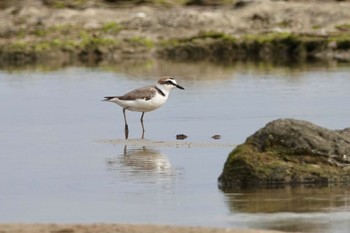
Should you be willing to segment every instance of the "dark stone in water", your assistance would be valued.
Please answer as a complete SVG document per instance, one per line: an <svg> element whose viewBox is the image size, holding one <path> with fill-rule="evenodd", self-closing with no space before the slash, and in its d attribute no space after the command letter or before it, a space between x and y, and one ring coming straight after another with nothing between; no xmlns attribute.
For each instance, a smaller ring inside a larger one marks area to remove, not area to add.
<svg viewBox="0 0 350 233"><path fill-rule="evenodd" d="M184 134L177 134L176 137L177 140L183 140L187 138L188 136Z"/></svg>
<svg viewBox="0 0 350 233"><path fill-rule="evenodd" d="M217 140L221 139L221 135L215 134L217 135L213 135L212 138L216 140Z"/></svg>
<svg viewBox="0 0 350 233"><path fill-rule="evenodd" d="M346 183L350 182L350 128L342 130L331 130L318 126L306 121L291 119L279 119L269 123L263 128L259 130L251 136L247 138L246 142L238 146L229 154L222 173L218 179L221 188L253 186L264 186L280 184L316 183Z"/></svg>

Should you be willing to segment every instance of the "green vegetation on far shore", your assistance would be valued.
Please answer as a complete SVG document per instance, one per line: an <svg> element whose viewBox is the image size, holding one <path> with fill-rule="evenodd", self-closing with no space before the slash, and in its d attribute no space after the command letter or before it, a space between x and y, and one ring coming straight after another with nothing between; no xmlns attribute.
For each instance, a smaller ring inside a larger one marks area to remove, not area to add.
<svg viewBox="0 0 350 233"><path fill-rule="evenodd" d="M76 33L75 37L71 36L67 38L55 35L74 29L67 26L58 26L47 30L33 32L35 39L29 40L21 37L0 43L0 60L12 60L14 61L28 57L38 59L57 53L68 53L70 57L78 57L82 54L87 53L91 56L97 56L101 59L107 59L113 57L111 54L118 54L119 57L126 53L128 57L137 56L151 57L154 56L177 60L202 60L207 59L221 61L250 60L276 60L287 61L296 60L305 61L309 59L333 59L337 52L350 51L350 34L341 34L327 37L325 36L301 35L290 33L271 33L255 35L246 35L238 37L215 31L203 32L191 37L166 39L157 41L147 38L136 36L126 39L118 39L118 32L123 28L117 24L111 22L106 24L99 30L91 31L85 30L81 30Z"/></svg>
<svg viewBox="0 0 350 233"><path fill-rule="evenodd" d="M161 43L162 47L159 51L162 56L174 59L189 60L201 59L205 57L216 60L230 61L239 60L272 60L276 59L285 61L294 60L323 59L332 59L335 57L328 57L330 53L335 54L338 52L350 50L350 34L341 34L334 36L324 36L308 35L288 33L271 33L255 35L245 35L240 37L236 37L218 32L205 32L193 37L167 40Z"/></svg>

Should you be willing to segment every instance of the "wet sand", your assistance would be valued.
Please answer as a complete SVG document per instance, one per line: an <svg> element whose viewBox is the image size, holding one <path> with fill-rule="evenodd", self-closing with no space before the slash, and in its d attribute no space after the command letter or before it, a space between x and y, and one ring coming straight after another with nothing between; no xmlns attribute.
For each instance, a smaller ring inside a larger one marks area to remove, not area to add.
<svg viewBox="0 0 350 233"><path fill-rule="evenodd" d="M135 146L143 146L160 148L163 147L177 147L175 148L184 147L190 148L197 147L224 147L233 148L237 146L236 144L230 143L223 143L215 141L211 142L195 142L179 140L175 141L157 141L145 139L126 139L128 140L122 139L108 139L104 140L96 140L97 143L103 143L116 145Z"/></svg>
<svg viewBox="0 0 350 233"><path fill-rule="evenodd" d="M123 233L125 232L130 233L179 233L183 232L198 233L277 233L280 231L270 231L250 229L242 229L220 228L213 228L191 227L184 227L160 225L141 225L119 224L0 224L0 233L24 233L22 232L30 233L94 233L99 232L110 233L114 232Z"/></svg>

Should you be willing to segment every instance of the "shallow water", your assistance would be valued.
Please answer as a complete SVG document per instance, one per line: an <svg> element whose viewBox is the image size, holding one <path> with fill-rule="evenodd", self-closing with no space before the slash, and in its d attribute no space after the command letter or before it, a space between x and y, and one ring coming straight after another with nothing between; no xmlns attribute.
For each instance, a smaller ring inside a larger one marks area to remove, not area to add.
<svg viewBox="0 0 350 233"><path fill-rule="evenodd" d="M217 181L228 153L247 137L273 119L288 117L307 120L331 129L341 129L349 126L350 112L348 105L350 97L350 67L323 66L274 67L266 65L214 65L206 63L171 63L159 61L143 64L132 64L122 66L69 67L52 70L32 67L21 70L7 69L0 71L0 151L0 222L87 222L144 223L212 226L275 229L290 231L321 232L349 232L349 191L348 187L302 187L267 190L233 190L225 193L217 188ZM159 74L173 74L186 91L174 90L165 106L154 112L145 114L145 140L135 140L141 136L140 113L127 112L131 141L124 140L122 111L117 105L100 101L103 96L120 94L135 87L152 84ZM176 141L176 134L184 134L189 137L184 141ZM210 138L216 134L222 135L220 141Z"/></svg>

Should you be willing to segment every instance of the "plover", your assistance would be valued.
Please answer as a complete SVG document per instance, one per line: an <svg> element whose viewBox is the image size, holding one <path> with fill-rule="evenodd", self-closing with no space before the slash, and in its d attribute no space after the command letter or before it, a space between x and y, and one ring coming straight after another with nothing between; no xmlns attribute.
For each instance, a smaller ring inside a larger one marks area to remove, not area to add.
<svg viewBox="0 0 350 233"><path fill-rule="evenodd" d="M144 128L143 119L145 112L149 112L157 109L163 105L167 100L171 90L176 87L177 88L184 90L184 88L177 84L176 80L168 76L165 76L158 80L158 82L153 86L142 87L131 91L121 96L109 96L105 97L104 101L112 102L117 104L123 108L123 112L125 127L125 137L127 140L129 131L125 112L126 110L138 112L143 112L140 119L142 128L142 134L141 138L143 139L145 130Z"/></svg>

